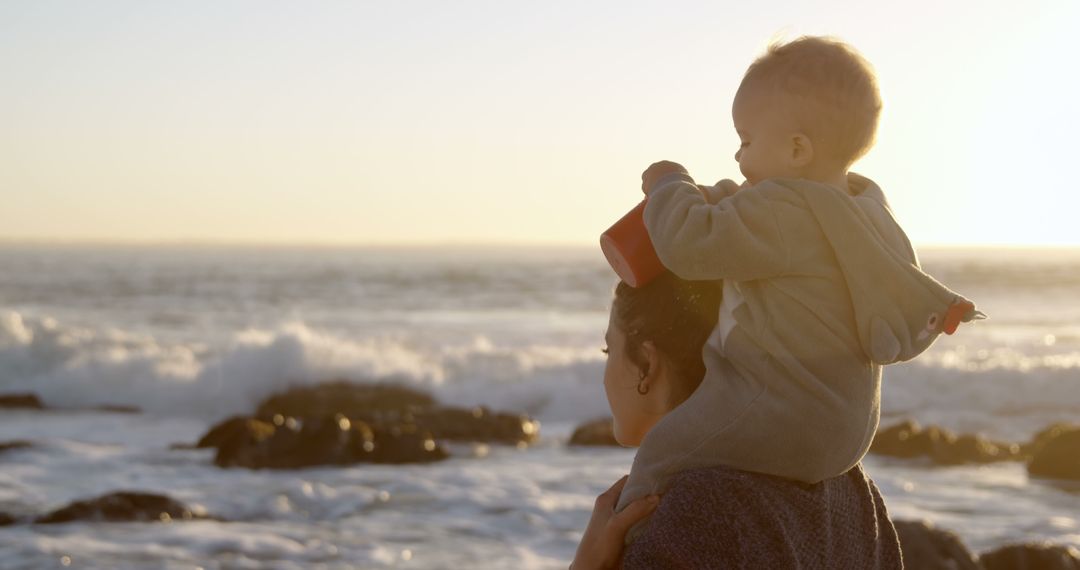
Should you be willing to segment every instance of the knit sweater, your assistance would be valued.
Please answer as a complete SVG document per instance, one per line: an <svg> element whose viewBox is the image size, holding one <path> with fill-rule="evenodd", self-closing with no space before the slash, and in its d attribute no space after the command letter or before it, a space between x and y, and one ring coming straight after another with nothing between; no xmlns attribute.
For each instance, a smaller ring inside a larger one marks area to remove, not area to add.
<svg viewBox="0 0 1080 570"><path fill-rule="evenodd" d="M664 493L671 477L683 470L720 465L812 483L847 472L865 456L879 422L882 366L911 359L927 349L942 332L952 334L958 323L986 317L972 303L922 271L908 237L896 221L879 186L864 176L848 173L849 192L807 179L772 178L709 202L685 172L660 178L651 189L642 217L661 263L680 278L695 280L724 280L728 305L701 352L706 371L699 387L682 403L667 414L644 436L615 509L617 513L635 500L651 493ZM629 530L625 541L632 542L644 520Z"/></svg>
<svg viewBox="0 0 1080 570"><path fill-rule="evenodd" d="M622 567L628 570L645 569L828 569L899 570L903 568L898 538L878 489L859 464L844 474L811 485L772 476L741 471L722 466L684 471L677 475L638 538L623 551Z"/></svg>

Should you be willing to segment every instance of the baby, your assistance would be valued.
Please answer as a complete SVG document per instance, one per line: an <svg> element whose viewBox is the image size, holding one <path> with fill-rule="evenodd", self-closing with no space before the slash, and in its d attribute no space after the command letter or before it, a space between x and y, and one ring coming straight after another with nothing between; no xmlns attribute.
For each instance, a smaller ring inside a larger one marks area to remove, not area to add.
<svg viewBox="0 0 1080 570"><path fill-rule="evenodd" d="M858 463L867 451L878 426L882 365L909 360L928 348L942 331L951 335L959 323L986 317L973 304L923 272L908 238L897 223L879 185L847 169L872 147L882 105L872 68L858 53L842 42L826 37L803 37L784 45L773 45L747 69L732 106L733 123L742 143L735 156L746 183L723 180L713 187L698 186L681 165L665 161L653 164L641 177L648 200L642 217L658 257L666 268L685 280L724 280L719 322L701 352L707 372L694 394L660 420L643 439L615 511L645 495L663 492L670 477L681 470L720 464L812 483L844 473ZM631 541L641 523L627 535Z"/></svg>

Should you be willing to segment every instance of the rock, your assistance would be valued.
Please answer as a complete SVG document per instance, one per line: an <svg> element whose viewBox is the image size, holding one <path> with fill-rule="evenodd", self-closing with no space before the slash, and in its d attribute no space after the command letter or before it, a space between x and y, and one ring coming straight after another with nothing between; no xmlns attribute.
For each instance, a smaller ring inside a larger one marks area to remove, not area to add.
<svg viewBox="0 0 1080 570"><path fill-rule="evenodd" d="M879 429L872 442L870 452L881 455L905 458L917 457L921 452L911 445L911 438L921 431L921 426L913 420L908 419L899 424L883 429Z"/></svg>
<svg viewBox="0 0 1080 570"><path fill-rule="evenodd" d="M532 444L539 436L540 422L525 415L499 412L494 413L484 406L480 406L471 409L442 407L412 412L413 421L436 438L454 441L472 441L495 442L514 444Z"/></svg>
<svg viewBox="0 0 1080 570"><path fill-rule="evenodd" d="M133 521L154 521L169 522L175 520L187 520L207 518L200 513L196 513L184 505L166 496L150 493L121 491L84 501L78 501L39 518L35 522L39 524L48 524L78 521L106 521L110 522Z"/></svg>
<svg viewBox="0 0 1080 570"><path fill-rule="evenodd" d="M222 467L229 466L255 466L263 461L257 458L264 452L260 444L268 440L275 434L275 427L269 423L251 418L237 418L233 417L215 427L198 442L197 447L216 447L218 451L215 458L215 464Z"/></svg>
<svg viewBox="0 0 1080 570"><path fill-rule="evenodd" d="M13 516L3 512L0 512L0 527L15 524L18 520Z"/></svg>
<svg viewBox="0 0 1080 570"><path fill-rule="evenodd" d="M1027 466L1029 474L1033 476L1059 479L1080 480L1080 427L1062 430L1058 432L1036 448L1033 456Z"/></svg>
<svg viewBox="0 0 1080 570"><path fill-rule="evenodd" d="M593 420L585 423L577 427L570 438L568 445L601 446L621 446L615 438L613 430L613 418L609 417Z"/></svg>
<svg viewBox="0 0 1080 570"><path fill-rule="evenodd" d="M44 409L44 406L36 395L31 393L16 393L14 394L0 394L0 408L17 408L40 409Z"/></svg>
<svg viewBox="0 0 1080 570"><path fill-rule="evenodd" d="M1080 570L1080 551L1071 546L1053 545L1045 544L1026 544L1008 545L984 554L979 557L986 570Z"/></svg>
<svg viewBox="0 0 1080 570"><path fill-rule="evenodd" d="M140 408L133 406L109 404L103 404L105 405L100 405L93 408L95 410L114 413L139 414L143 412Z"/></svg>
<svg viewBox="0 0 1080 570"><path fill-rule="evenodd" d="M938 465L956 465L970 463L986 463L1022 459L1021 447L1014 443L989 440L980 434L969 434L957 435L947 429L932 425L922 429L914 420L907 420L901 423L879 431L872 443L870 451L876 454L904 458L928 456Z"/></svg>
<svg viewBox="0 0 1080 570"><path fill-rule="evenodd" d="M11 450L28 448L34 446L31 442L23 440L11 440L7 441L0 441L0 453Z"/></svg>
<svg viewBox="0 0 1080 570"><path fill-rule="evenodd" d="M525 445L538 440L540 423L526 415L492 411L485 407L463 408L439 406L430 395L406 387L391 385L369 385L344 382L333 382L292 389L282 394L271 396L258 407L255 417L264 421L271 421L274 416L291 417L302 419L328 417L340 414L354 422L365 423L377 432L384 432L396 425L413 424L438 440L459 441L492 442Z"/></svg>
<svg viewBox="0 0 1080 570"><path fill-rule="evenodd" d="M374 449L371 456L371 461L375 463L390 464L429 462L446 459L449 455L433 438L432 434L412 424L403 424L384 431L375 432Z"/></svg>
<svg viewBox="0 0 1080 570"><path fill-rule="evenodd" d="M289 469L325 465L349 465L357 463L421 463L446 459L450 455L435 442L430 433L413 424L400 424L376 429L365 423L351 420L340 413L330 417L314 417L301 420L276 414L269 423L253 418L231 418L214 427L200 441L200 445L219 447L214 462L221 467Z"/></svg>
<svg viewBox="0 0 1080 570"><path fill-rule="evenodd" d="M927 521L911 521L899 520L894 523L901 546L904 568L911 570L983 570L976 558L955 533L937 528Z"/></svg>
<svg viewBox="0 0 1080 570"><path fill-rule="evenodd" d="M1080 429L1080 424L1064 422L1058 422L1048 426L1033 436L1032 440L1023 446L1024 453L1029 459L1048 442L1064 432L1076 429Z"/></svg>
<svg viewBox="0 0 1080 570"><path fill-rule="evenodd" d="M251 437L259 439L259 435L268 436L272 430L272 426L267 422L244 416L233 416L215 425L205 434L200 438L194 447L203 448L212 447L217 448L227 444L236 438Z"/></svg>
<svg viewBox="0 0 1080 570"><path fill-rule="evenodd" d="M950 450L957 440L957 435L947 429L937 426L931 425L916 433L912 436L910 441L912 446L922 455L929 456L939 463L948 456Z"/></svg>
<svg viewBox="0 0 1080 570"><path fill-rule="evenodd" d="M944 465L955 465L969 463L986 463L1011 460L1020 458L1020 447L1017 443L990 441L980 434L964 434L958 436L947 445L939 445L932 456L936 463Z"/></svg>
<svg viewBox="0 0 1080 570"><path fill-rule="evenodd" d="M338 413L350 418L359 418L377 411L403 411L433 407L437 402L428 394L406 387L389 384L362 384L343 381L336 381L309 386L295 387L283 393L270 396L257 407L255 417L267 418L278 414L300 418L315 417L328 417Z"/></svg>

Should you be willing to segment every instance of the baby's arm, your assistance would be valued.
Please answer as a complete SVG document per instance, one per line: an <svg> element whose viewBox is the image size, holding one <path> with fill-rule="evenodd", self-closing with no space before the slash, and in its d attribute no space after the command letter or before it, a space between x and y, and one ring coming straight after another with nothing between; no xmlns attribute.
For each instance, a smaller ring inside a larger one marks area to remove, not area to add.
<svg viewBox="0 0 1080 570"><path fill-rule="evenodd" d="M733 182L718 184L713 191L705 190L710 200L686 173L671 173L658 179L648 191L648 199L643 215L646 227L658 257L665 267L683 279L694 280L728 279L742 281L773 277L785 271L788 263L788 252L776 213L777 206L758 188L746 186L731 188ZM720 197L715 203L710 203L714 197Z"/></svg>
<svg viewBox="0 0 1080 570"><path fill-rule="evenodd" d="M749 185L745 181L742 186L729 179L722 179L713 186L706 186L699 184L697 185L709 204L715 204L724 198L732 196L736 192Z"/></svg>

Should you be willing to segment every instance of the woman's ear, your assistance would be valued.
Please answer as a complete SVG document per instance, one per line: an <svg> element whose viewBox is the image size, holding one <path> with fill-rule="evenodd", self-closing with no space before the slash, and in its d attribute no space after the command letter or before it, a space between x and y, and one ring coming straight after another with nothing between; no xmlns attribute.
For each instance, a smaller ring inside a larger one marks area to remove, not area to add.
<svg viewBox="0 0 1080 570"><path fill-rule="evenodd" d="M641 344L642 354L646 363L642 371L647 375L652 376L655 380L655 376L659 371L661 363L660 353L652 340L646 340Z"/></svg>

